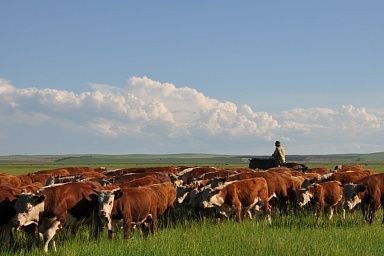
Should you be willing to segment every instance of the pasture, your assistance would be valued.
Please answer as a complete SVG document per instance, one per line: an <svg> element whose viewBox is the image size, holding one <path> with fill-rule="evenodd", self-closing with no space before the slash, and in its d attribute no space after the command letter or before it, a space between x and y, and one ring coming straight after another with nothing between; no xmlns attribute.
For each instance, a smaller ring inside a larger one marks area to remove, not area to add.
<svg viewBox="0 0 384 256"><path fill-rule="evenodd" d="M287 215L273 214L271 226L263 219L250 220L246 219L241 224L233 220L224 220L221 224L216 224L214 219L199 216L187 209L176 209L174 215L179 217L169 221L160 220L158 234L144 238L136 229L131 240L123 240L121 231L113 241L107 239L106 231L104 232L101 241L88 240L88 232L85 227L74 237L67 232L58 233L57 246L57 253L49 252L58 255L384 255L383 241L384 233L384 228L381 223L383 216L382 210L377 214L375 222L371 225L367 224L363 219L361 212L348 213L344 220L339 213L330 221L324 217L319 225L315 223L315 218L312 211L302 211L295 215L291 212ZM206 159L197 158L181 163L180 159L172 162L171 158L160 164L155 161L131 162L119 159L107 159L103 162L99 159L82 158L78 163L73 159L65 159L61 161L51 160L46 161L14 160L0 161L0 171L12 174L18 174L45 169L71 165L104 166L109 169L121 167L176 165L203 165L233 167L246 167L247 163L242 160L228 161L228 158L222 158ZM35 246L28 250L23 249L28 242L22 233L18 231L17 238L21 246L9 252L1 252L1 255L40 255L44 252ZM384 172L384 163L376 161L362 163L366 168L370 168L380 172ZM307 162L308 166L313 167L324 166L331 169L335 166L334 162L329 163L321 162Z"/></svg>

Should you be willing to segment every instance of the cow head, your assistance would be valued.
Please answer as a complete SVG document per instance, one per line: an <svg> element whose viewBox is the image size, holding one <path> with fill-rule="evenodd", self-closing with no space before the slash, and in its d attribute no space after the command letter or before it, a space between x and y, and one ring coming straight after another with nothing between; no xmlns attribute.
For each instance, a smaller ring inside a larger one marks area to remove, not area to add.
<svg viewBox="0 0 384 256"><path fill-rule="evenodd" d="M213 188L221 186L226 182L227 182L228 178L228 175L227 177L215 178L211 179L207 185L210 185L211 188Z"/></svg>
<svg viewBox="0 0 384 256"><path fill-rule="evenodd" d="M311 179L310 178L306 178L303 182L301 186L302 188L306 188L311 185L312 185L314 181Z"/></svg>
<svg viewBox="0 0 384 256"><path fill-rule="evenodd" d="M107 222L108 230L112 230L112 222L111 215L113 207L114 200L119 198L121 197L123 193L121 189L120 188L109 191L105 190L103 190L99 192L98 193L99 215L102 220Z"/></svg>
<svg viewBox="0 0 384 256"><path fill-rule="evenodd" d="M203 208L206 208L219 207L224 204L224 199L221 195L220 190L216 190L211 188L207 188L201 192L201 200L202 198L201 204Z"/></svg>
<svg viewBox="0 0 384 256"><path fill-rule="evenodd" d="M176 186L176 197L177 203L182 204L188 196L191 190L192 189L186 186Z"/></svg>
<svg viewBox="0 0 384 256"><path fill-rule="evenodd" d="M171 180L172 183L176 186L182 186L183 184L183 180L181 180L179 176L174 174L170 174L169 176Z"/></svg>
<svg viewBox="0 0 384 256"><path fill-rule="evenodd" d="M362 202L362 196L360 193L365 191L368 187L365 185L359 185L351 183L350 183L343 185L343 193L344 197L343 208L346 209L352 210L355 206Z"/></svg>
<svg viewBox="0 0 384 256"><path fill-rule="evenodd" d="M302 207L309 203L311 200L313 196L313 195L309 189L307 188L301 188L297 190L296 191L296 199L299 206Z"/></svg>
<svg viewBox="0 0 384 256"><path fill-rule="evenodd" d="M37 224L39 220L40 213L44 212L44 205L45 195L39 195L28 193L23 193L18 196L14 207L16 211L16 214L12 220L14 226L18 228L20 227L29 225L33 223Z"/></svg>

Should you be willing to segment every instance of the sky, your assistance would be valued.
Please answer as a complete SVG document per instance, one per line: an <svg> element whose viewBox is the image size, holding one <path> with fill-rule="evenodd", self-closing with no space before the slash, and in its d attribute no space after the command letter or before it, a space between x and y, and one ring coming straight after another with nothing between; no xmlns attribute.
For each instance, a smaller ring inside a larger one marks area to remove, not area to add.
<svg viewBox="0 0 384 256"><path fill-rule="evenodd" d="M148 154L195 153L265 155L272 154L275 140L281 140L288 154L308 154L365 153L384 151L384 28L383 1L117 1L87 1L1 1L0 7L0 155L21 154L88 154L92 153L115 154L143 153Z"/></svg>

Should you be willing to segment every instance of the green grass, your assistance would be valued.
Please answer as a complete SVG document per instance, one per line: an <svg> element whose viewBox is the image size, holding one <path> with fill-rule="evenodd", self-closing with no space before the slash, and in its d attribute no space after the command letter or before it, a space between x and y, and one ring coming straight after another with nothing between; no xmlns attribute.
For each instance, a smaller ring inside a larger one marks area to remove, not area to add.
<svg viewBox="0 0 384 256"><path fill-rule="evenodd" d="M315 224L313 215L308 213L299 217L291 215L287 216L275 216L272 225L267 224L264 220L246 220L241 224L231 220L224 221L220 224L215 224L213 220L207 219L188 221L166 228L161 228L157 234L146 239L141 236L136 230L132 239L124 240L120 235L113 241L108 240L104 233L101 241L88 240L87 234L85 230L72 239L64 239L63 234L59 235L57 243L58 251L55 255L185 255L191 256L196 255L383 255L382 237L384 236L384 230L378 218L373 225L368 225L363 221L360 213L349 215L345 221L340 216L336 216L331 222L324 219L319 226ZM6 255L41 255L41 249L35 248L30 251L17 250Z"/></svg>

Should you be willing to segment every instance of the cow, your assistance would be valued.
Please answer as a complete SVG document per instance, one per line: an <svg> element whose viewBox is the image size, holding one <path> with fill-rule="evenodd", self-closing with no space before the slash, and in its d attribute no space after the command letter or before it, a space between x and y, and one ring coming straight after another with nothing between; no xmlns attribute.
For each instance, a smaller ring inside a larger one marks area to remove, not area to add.
<svg viewBox="0 0 384 256"><path fill-rule="evenodd" d="M351 183L355 183L361 179L368 176L372 175L372 172L369 170L365 170L361 171L352 171L338 172L324 175L319 178L319 181L323 182L326 181L338 181L342 183L342 184Z"/></svg>
<svg viewBox="0 0 384 256"><path fill-rule="evenodd" d="M14 187L20 187L22 184L22 182L18 176L11 175L5 174L0 176L0 185L8 185Z"/></svg>
<svg viewBox="0 0 384 256"><path fill-rule="evenodd" d="M273 201L269 202L273 205L272 206L276 204L280 210L281 213L287 213L287 205L289 198L289 184L287 184L287 179L280 174L276 172L270 171L258 171L260 172L246 173L241 173L234 175L229 176L226 180L227 182L232 181L244 179L259 177L265 178L268 186L269 198Z"/></svg>
<svg viewBox="0 0 384 256"><path fill-rule="evenodd" d="M107 223L108 232L108 236L111 240L119 227L119 223L122 222L124 233L124 238L128 240L131 236L132 225L140 225L143 230L145 235L148 235L147 225L150 221L150 231L153 235L157 229L157 212L158 206L157 202L158 198L155 192L151 189L147 187L137 187L135 188L128 188L109 190L103 190L98 193L99 213L102 220Z"/></svg>
<svg viewBox="0 0 384 256"><path fill-rule="evenodd" d="M342 183L343 184L351 183L355 183L363 178L364 178L373 174L374 173L370 170L364 170L360 171L353 171L337 172L333 172L318 176L307 178L303 184L303 187L306 187L314 183L320 183L328 181L338 181Z"/></svg>
<svg viewBox="0 0 384 256"><path fill-rule="evenodd" d="M144 186L149 185L162 183L162 181L154 176L150 175L152 176L148 176L139 178L126 182L120 183L122 182L116 183L113 184L117 185L122 188L129 187L133 187Z"/></svg>
<svg viewBox="0 0 384 256"><path fill-rule="evenodd" d="M315 168L310 168L305 171L305 173L316 173L322 175L329 173L329 170L327 168L323 167L319 167Z"/></svg>
<svg viewBox="0 0 384 256"><path fill-rule="evenodd" d="M355 184L350 183L344 185L344 192L345 196L344 203L344 207L349 209L353 209L357 204L362 203L363 209L363 213L367 222L372 224L375 217L376 211L383 205L384 201L384 173L372 175L362 179ZM383 217L382 223L384 223L384 215ZM366 206L368 208L363 208Z"/></svg>
<svg viewBox="0 0 384 256"><path fill-rule="evenodd" d="M163 183L147 185L146 187L152 189L155 193L157 197L157 212L158 216L162 215L171 207L172 207L176 200L176 190L174 186L171 182L165 182Z"/></svg>
<svg viewBox="0 0 384 256"><path fill-rule="evenodd" d="M12 223L12 219L16 213L14 206L18 196L23 192L34 192L38 190L38 189L42 187L42 183L34 183L32 184L16 188L10 186L4 185L0 185L0 238L1 236L0 243L0 247L6 247L13 244ZM23 229L28 233L35 235L36 225L28 225Z"/></svg>
<svg viewBox="0 0 384 256"><path fill-rule="evenodd" d="M95 172L93 171L99 172L100 169L95 169L91 167L85 167L81 166L79 167L63 167L54 169L40 170L36 172L33 173L36 174L49 174L55 176L63 176L78 175L87 172Z"/></svg>
<svg viewBox="0 0 384 256"><path fill-rule="evenodd" d="M363 171L364 169L365 168L361 165L346 165L340 164L335 166L333 172L338 172L355 171Z"/></svg>
<svg viewBox="0 0 384 256"><path fill-rule="evenodd" d="M13 238L11 230L12 226L10 220L16 213L14 206L15 200L16 202L17 195L21 193L21 191L19 188L15 188L9 185L0 185L0 233L1 241L0 247L4 247L9 246L10 243L13 242Z"/></svg>
<svg viewBox="0 0 384 256"><path fill-rule="evenodd" d="M54 237L58 230L65 226L69 220L83 220L85 219L92 220L93 223L88 223L94 227L93 232L94 237L97 238L101 229L101 221L97 218L93 218L97 205L97 191L101 190L101 185L97 183L85 182L87 183L80 182L78 183L70 183L55 185L44 187L35 193L23 193L19 195L15 203L16 216L13 219L13 223L16 228L33 223L39 223L39 232L43 234L44 250L47 253L50 242L56 252L56 246Z"/></svg>
<svg viewBox="0 0 384 256"><path fill-rule="evenodd" d="M343 185L343 193L344 197L343 205L343 209L351 211L364 200L366 190L366 186L362 184L361 184L348 183Z"/></svg>
<svg viewBox="0 0 384 256"><path fill-rule="evenodd" d="M202 201L202 206L205 208L210 208L214 207L219 208L222 213L227 217L234 210L236 214L236 220L241 223L244 213L256 209L261 204L267 216L268 221L271 223L271 209L268 200L268 186L266 180L263 178L252 178L249 179L234 181L217 188L210 192L208 196Z"/></svg>
<svg viewBox="0 0 384 256"><path fill-rule="evenodd" d="M147 177L151 177L155 178L161 182L167 182L171 181L170 177L167 174L158 172L155 172L151 173L138 173L126 174L124 175L111 178L110 181L115 184L124 184L131 181L135 180L139 178Z"/></svg>
<svg viewBox="0 0 384 256"><path fill-rule="evenodd" d="M343 193L342 184L337 181L331 181L318 184L313 184L307 187L297 190L297 201L300 207L302 207L310 202L316 204L316 212L317 221L318 223L323 212L325 208L329 209L329 214L330 212L329 219L331 220L333 216L335 208L340 205L341 205L342 201Z"/></svg>

